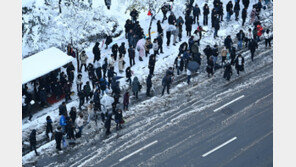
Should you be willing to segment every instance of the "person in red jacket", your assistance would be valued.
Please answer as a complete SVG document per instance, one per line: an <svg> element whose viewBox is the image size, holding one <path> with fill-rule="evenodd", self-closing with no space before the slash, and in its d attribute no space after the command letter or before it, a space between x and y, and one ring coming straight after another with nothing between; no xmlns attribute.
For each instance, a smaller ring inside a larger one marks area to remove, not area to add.
<svg viewBox="0 0 296 167"><path fill-rule="evenodd" d="M262 37L263 31L263 29L261 25L257 25L257 37L259 42L261 35Z"/></svg>

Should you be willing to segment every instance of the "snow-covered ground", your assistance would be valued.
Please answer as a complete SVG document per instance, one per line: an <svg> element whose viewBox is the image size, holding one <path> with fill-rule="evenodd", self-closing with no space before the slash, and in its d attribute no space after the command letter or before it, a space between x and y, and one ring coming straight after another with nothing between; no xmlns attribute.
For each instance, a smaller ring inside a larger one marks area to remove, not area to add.
<svg viewBox="0 0 296 167"><path fill-rule="evenodd" d="M23 143L28 145L28 137L32 129L37 129L37 143L40 140L45 138L45 132L46 116L50 115L54 122L54 124L57 124L59 119L58 112L58 106L61 102L34 114L31 122L26 119L23 119L22 129ZM232 20L228 23L224 22L221 25L221 29L218 33L219 38L213 40L213 30L209 27L203 27L209 31L204 34L201 43L200 49L201 53L205 46L209 44L212 46L214 44L223 45L224 38L230 34L234 40L236 34L241 28L245 31L250 27L247 23L246 27L241 27L241 20L237 22L234 20L234 16L232 16ZM118 1L112 0L111 10L107 10L103 1L94 1L93 7L96 12L116 19L119 25L119 29L123 29L126 19L130 18L129 13L125 11L135 2L126 0ZM163 72L170 66L172 66L178 52L180 41L177 46L172 46L168 47L164 44L164 54L157 56L157 60L155 68L155 76L152 81L155 85L161 82ZM140 82L144 82L149 72L147 65L148 65L148 58L144 58L143 62L138 62L138 55L136 55L136 65L132 67L133 75L138 77ZM150 104L157 101L161 102L161 98L157 96L141 103L136 106L132 106L129 112L124 113L125 117L137 114L142 114L137 112L142 110L142 107L148 107L144 104ZM148 32L148 28L150 20L150 16L147 16L147 8L144 8L139 15L139 21L146 35ZM110 47L115 42L119 44L125 42L127 48L127 41L122 33L122 35L114 39L108 50L101 48L101 62L105 57L109 57L111 53ZM173 11L177 17L185 15L182 12L185 8L184 4L185 0L175 0ZM264 9L262 12L263 21L262 21L264 27L268 26L272 30L272 16L273 12L269 9L267 13ZM53 141L52 141L38 148L38 152L43 152L43 150L47 150L47 152L53 152L54 148L53 146ZM86 53L89 57L88 62L92 62L93 58L92 49L95 43L90 43L87 48L85 48ZM23 163L26 163L30 161L35 157L34 152L31 152L23 156ZM151 30L152 32L156 32L156 21L162 19L162 13L160 12L156 17ZM44 6L41 2L29 1L23 1L23 6L26 5L30 6L35 3L39 5ZM78 100L75 100L67 104L68 112L72 106L78 107ZM120 80L121 89L127 89L128 87L124 78ZM181 83L171 90L173 93L187 84ZM183 36L182 41L187 41L188 39L186 36L185 28L183 28ZM88 75L82 71L84 84L88 79ZM121 75L118 71L118 65L116 62L115 66L116 72L121 76L125 76L124 72ZM193 78L193 82L200 82L201 79L205 79L204 77L198 78L200 79ZM85 133L92 133L93 129L91 128L86 128ZM23 44L23 56L26 51L27 46ZM201 9L204 3L205 2L198 1L198 3ZM167 20L162 26L165 30L167 26ZM152 33L152 39L156 38L157 33ZM210 9L212 8L212 0L208 2ZM125 56L125 62L129 62L127 54ZM155 118L152 117L145 121L149 122ZM193 25L193 30L197 29L197 24ZM56 42L61 39L56 40L49 40L49 42ZM225 6L228 1L224 0L223 3ZM76 94L71 99L77 99ZM76 90L75 83L72 90ZM247 13L249 18L250 9ZM209 16L209 23L211 22L211 18ZM76 59L73 64L76 66ZM100 12L95 10L100 8ZM165 36L164 43L166 42L166 38ZM58 10L56 8L55 14ZM101 125L97 127L100 129ZM46 14L50 15L50 12ZM200 22L202 22L202 16ZM59 32L59 29L55 30ZM103 31L102 29L97 31ZM84 141L84 138L80 139ZM251 1L251 6L253 2ZM91 127L94 126L90 124Z"/></svg>

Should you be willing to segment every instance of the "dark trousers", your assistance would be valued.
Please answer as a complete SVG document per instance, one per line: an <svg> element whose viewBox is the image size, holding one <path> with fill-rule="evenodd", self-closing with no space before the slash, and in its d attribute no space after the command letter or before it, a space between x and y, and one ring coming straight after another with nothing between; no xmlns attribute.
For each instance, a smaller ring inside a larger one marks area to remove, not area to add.
<svg viewBox="0 0 296 167"><path fill-rule="evenodd" d="M163 86L162 95L164 95L165 88L167 88L167 93L170 94L169 92L170 86L171 85L165 85Z"/></svg>
<svg viewBox="0 0 296 167"><path fill-rule="evenodd" d="M81 107L84 103L84 98L80 98L79 101L79 109L81 109Z"/></svg>
<svg viewBox="0 0 296 167"><path fill-rule="evenodd" d="M208 25L208 15L204 15L203 19L203 23L204 25Z"/></svg>
<svg viewBox="0 0 296 167"><path fill-rule="evenodd" d="M87 67L86 64L81 64L80 69L80 73L82 70L83 65L85 67L85 71L87 71Z"/></svg>
<svg viewBox="0 0 296 167"><path fill-rule="evenodd" d="M131 85L131 77L128 77L127 82L129 82L129 85Z"/></svg>
<svg viewBox="0 0 296 167"><path fill-rule="evenodd" d="M136 99L138 99L138 91L137 91L135 93L134 91L134 95L136 96Z"/></svg>
<svg viewBox="0 0 296 167"><path fill-rule="evenodd" d="M244 20L242 22L242 26L244 26L246 19L246 18L241 19Z"/></svg>
<svg viewBox="0 0 296 167"><path fill-rule="evenodd" d="M34 150L36 155L38 155L36 148L36 144L30 144L30 149L31 151Z"/></svg>
<svg viewBox="0 0 296 167"><path fill-rule="evenodd" d="M56 140L56 149L61 150L61 140Z"/></svg>
<svg viewBox="0 0 296 167"><path fill-rule="evenodd" d="M124 110L128 110L128 104L125 105L125 103L123 107Z"/></svg>
<svg viewBox="0 0 296 167"><path fill-rule="evenodd" d="M270 48L271 46L271 39L265 39L265 44L266 48L268 44Z"/></svg>
<svg viewBox="0 0 296 167"><path fill-rule="evenodd" d="M194 25L197 21L198 26L199 24L199 16L197 15L193 15L193 23Z"/></svg>
<svg viewBox="0 0 296 167"><path fill-rule="evenodd" d="M135 59L136 58L132 57L133 58L129 57L130 64L131 68L134 64L135 66Z"/></svg>
<svg viewBox="0 0 296 167"><path fill-rule="evenodd" d="M77 84L77 92L81 91L82 84Z"/></svg>
<svg viewBox="0 0 296 167"><path fill-rule="evenodd" d="M162 44L160 45L159 46L160 53L163 53L163 48Z"/></svg>
<svg viewBox="0 0 296 167"><path fill-rule="evenodd" d="M187 78L187 83L189 84L190 83L191 75L188 75Z"/></svg>
<svg viewBox="0 0 296 167"><path fill-rule="evenodd" d="M151 87L147 87L146 95L149 96L150 96L150 93Z"/></svg>
<svg viewBox="0 0 296 167"><path fill-rule="evenodd" d="M154 75L154 67L150 67L149 69L149 73L150 75Z"/></svg>
<svg viewBox="0 0 296 167"><path fill-rule="evenodd" d="M253 61L255 51L252 51L251 49L251 60Z"/></svg>

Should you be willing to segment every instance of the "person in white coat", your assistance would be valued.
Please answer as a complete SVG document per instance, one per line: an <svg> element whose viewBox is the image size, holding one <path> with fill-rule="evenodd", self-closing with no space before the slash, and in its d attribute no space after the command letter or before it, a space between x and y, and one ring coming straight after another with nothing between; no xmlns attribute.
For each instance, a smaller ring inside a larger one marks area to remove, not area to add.
<svg viewBox="0 0 296 167"><path fill-rule="evenodd" d="M263 36L265 40L265 43L266 49L268 44L270 48L271 46L272 34L268 28L265 33L264 32Z"/></svg>
<svg viewBox="0 0 296 167"><path fill-rule="evenodd" d="M76 136L77 137L79 138L80 136L81 138L83 126L84 124L83 115L84 114L80 113L78 118L77 118L75 122L78 129L79 130Z"/></svg>

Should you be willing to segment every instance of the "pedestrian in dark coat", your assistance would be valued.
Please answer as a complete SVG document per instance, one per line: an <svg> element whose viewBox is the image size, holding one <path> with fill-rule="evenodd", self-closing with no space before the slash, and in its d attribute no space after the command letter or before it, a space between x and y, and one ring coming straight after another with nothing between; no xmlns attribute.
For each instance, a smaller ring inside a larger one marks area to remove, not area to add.
<svg viewBox="0 0 296 167"><path fill-rule="evenodd" d="M170 45L170 41L172 32L168 30L166 31L167 45L168 47Z"/></svg>
<svg viewBox="0 0 296 167"><path fill-rule="evenodd" d="M213 26L215 30L214 34L214 38L218 37L218 32L220 28L220 23L218 17L217 19L217 15L216 14L213 18L212 23L213 21Z"/></svg>
<svg viewBox="0 0 296 167"><path fill-rule="evenodd" d="M83 91L82 90L78 92L79 102L79 109L82 110L81 106L85 105L84 104L85 95Z"/></svg>
<svg viewBox="0 0 296 167"><path fill-rule="evenodd" d="M239 0L235 2L234 8L235 16L235 20L238 21L238 19L240 8L240 3L239 5L240 1L241 0Z"/></svg>
<svg viewBox="0 0 296 167"><path fill-rule="evenodd" d="M129 60L131 68L134 64L135 66L135 50L133 46L131 46L128 50L129 56Z"/></svg>
<svg viewBox="0 0 296 167"><path fill-rule="evenodd" d="M121 45L118 50L119 52L119 57L125 56L126 52L125 43L123 42L122 41Z"/></svg>
<svg viewBox="0 0 296 167"><path fill-rule="evenodd" d="M230 51L231 51L231 48L233 43L230 35L229 35L225 38L224 43L224 45L226 48L227 49Z"/></svg>
<svg viewBox="0 0 296 167"><path fill-rule="evenodd" d="M245 7L242 11L242 18L243 22L242 20L242 26L244 26L247 16L247 10Z"/></svg>
<svg viewBox="0 0 296 167"><path fill-rule="evenodd" d="M232 1L229 1L226 6L227 16L227 21L230 21L231 16L233 13L233 6Z"/></svg>
<svg viewBox="0 0 296 167"><path fill-rule="evenodd" d="M235 47L232 47L230 54L231 61L231 65L233 65L236 57L236 51Z"/></svg>
<svg viewBox="0 0 296 167"><path fill-rule="evenodd" d="M213 77L214 71L214 59L213 61L214 57L212 56L210 56L207 62L207 65L206 70L208 74L208 78L209 77L212 75Z"/></svg>
<svg viewBox="0 0 296 167"><path fill-rule="evenodd" d="M213 54L212 51L212 47L211 49L210 45L207 45L205 49L203 51L207 58L207 61L209 61L210 56L214 55Z"/></svg>
<svg viewBox="0 0 296 167"><path fill-rule="evenodd" d="M199 21L200 9L197 4L196 4L194 8L193 9L193 25L194 23L195 25L196 21L199 26Z"/></svg>
<svg viewBox="0 0 296 167"><path fill-rule="evenodd" d="M118 109L114 111L116 112L114 113L115 117L116 126L116 130L122 129L121 123L122 125L124 122L123 118L122 111L121 109Z"/></svg>
<svg viewBox="0 0 296 167"><path fill-rule="evenodd" d="M76 108L74 107L72 107L69 114L71 119L72 119L73 122L77 121L76 120L77 115Z"/></svg>
<svg viewBox="0 0 296 167"><path fill-rule="evenodd" d="M174 25L176 22L176 18L173 12L171 12L169 17L168 18L168 24L170 25Z"/></svg>
<svg viewBox="0 0 296 167"><path fill-rule="evenodd" d="M133 93L136 97L137 100L138 98L138 92L140 91L141 87L140 82L139 82L137 77L134 77L132 84L132 89Z"/></svg>
<svg viewBox="0 0 296 167"><path fill-rule="evenodd" d="M112 53L114 56L114 57L115 62L117 58L118 46L116 42L112 47Z"/></svg>
<svg viewBox="0 0 296 167"><path fill-rule="evenodd" d="M111 124L112 116L112 112L108 111L106 114L105 129L106 127L106 135L108 135L112 132L110 132Z"/></svg>
<svg viewBox="0 0 296 167"><path fill-rule="evenodd" d="M51 136L50 138L49 133L52 133L53 134L52 120L51 120L50 116L47 116L46 119L46 124L47 122L46 127L46 134L47 138L51 140Z"/></svg>
<svg viewBox="0 0 296 167"><path fill-rule="evenodd" d="M86 102L88 102L88 100L92 98L92 92L91 88L89 84L89 80L88 82L87 80L86 85L84 85L83 90L84 96L85 94Z"/></svg>
<svg viewBox="0 0 296 167"><path fill-rule="evenodd" d="M101 55L99 45L101 44L98 42L96 42L95 47L94 45L92 52L93 50L94 58L93 63L95 63L95 62L100 60L101 57L99 56Z"/></svg>
<svg viewBox="0 0 296 167"><path fill-rule="evenodd" d="M240 71L244 71L244 56L243 58L241 54L239 54L237 58L235 60L235 67L237 71L237 74L238 76Z"/></svg>
<svg viewBox="0 0 296 167"><path fill-rule="evenodd" d="M255 52L258 47L257 41L253 39L251 39L249 43L248 47L251 53L251 59L253 62Z"/></svg>
<svg viewBox="0 0 296 167"><path fill-rule="evenodd" d="M179 42L181 42L182 38L183 27L184 21L182 17L180 15L176 22L177 23L177 27L179 31L178 30L179 34L178 32Z"/></svg>
<svg viewBox="0 0 296 167"><path fill-rule="evenodd" d="M206 26L208 25L208 16L210 12L209 9L208 4L205 4L203 8L203 25Z"/></svg>
<svg viewBox="0 0 296 167"><path fill-rule="evenodd" d="M186 15L185 20L186 30L188 38L190 36L191 36L192 27L193 21L193 20L192 16L188 15Z"/></svg>
<svg viewBox="0 0 296 167"><path fill-rule="evenodd" d="M231 77L232 73L232 69L230 61L227 61L225 65L225 69L223 77L224 78L229 81Z"/></svg>
<svg viewBox="0 0 296 167"><path fill-rule="evenodd" d="M66 83L65 83L63 87L65 95L65 101L67 102L71 100L72 100L71 97L71 84L72 83L68 82Z"/></svg>
<svg viewBox="0 0 296 167"><path fill-rule="evenodd" d="M158 35L157 40L160 52L161 54L165 53L163 51L163 34L159 34L161 35Z"/></svg>
<svg viewBox="0 0 296 167"><path fill-rule="evenodd" d="M108 45L112 43L113 40L112 39L111 35L107 35L105 43L106 44L106 48L104 49L108 49Z"/></svg>
<svg viewBox="0 0 296 167"><path fill-rule="evenodd" d="M101 110L100 95L100 89L96 89L96 90L93 97L94 106L94 110L97 111L99 110L100 112Z"/></svg>
<svg viewBox="0 0 296 167"><path fill-rule="evenodd" d="M169 92L170 86L172 82L171 75L166 75L162 80L162 87L163 85L162 95L163 97L165 90L166 87L167 89L167 93L170 94Z"/></svg>
<svg viewBox="0 0 296 167"><path fill-rule="evenodd" d="M182 73L184 64L183 58L181 58L181 55L178 55L175 60L174 63L176 67L177 71L177 75L181 74L180 73L180 70Z"/></svg>
<svg viewBox="0 0 296 167"><path fill-rule="evenodd" d="M243 41L245 37L245 35L243 31L241 29L239 33L238 32L236 36L238 40L238 49L242 49Z"/></svg>
<svg viewBox="0 0 296 167"><path fill-rule="evenodd" d="M41 105L42 107L47 106L49 105L47 101L47 94L44 87L43 86L39 92L39 96L41 101Z"/></svg>
<svg viewBox="0 0 296 167"><path fill-rule="evenodd" d="M57 150L62 150L61 147L61 142L63 138L63 134L61 130L61 127L60 126L56 128L58 129L55 131L55 135L56 147Z"/></svg>
<svg viewBox="0 0 296 167"><path fill-rule="evenodd" d="M146 80L146 84L147 88L146 95L147 96L149 97L150 95L150 91L152 86L152 82L151 78L152 80L152 76L153 75L149 74Z"/></svg>
<svg viewBox="0 0 296 167"><path fill-rule="evenodd" d="M63 102L62 103L59 107L59 115L67 115L67 111L66 104L67 103Z"/></svg>
<svg viewBox="0 0 296 167"><path fill-rule="evenodd" d="M162 34L163 33L163 29L161 25L160 20L158 20L157 25L157 29L158 35Z"/></svg>
<svg viewBox="0 0 296 167"><path fill-rule="evenodd" d="M170 10L170 6L169 5L165 3L161 8L161 10L163 14L163 18L162 23L163 23L165 19L166 21L167 17L166 15L169 10Z"/></svg>
<svg viewBox="0 0 296 167"><path fill-rule="evenodd" d="M75 128L74 122L73 122L71 118L69 118L68 125L67 123L68 129L67 134L69 139L71 140L72 139L76 140L74 139L76 139L74 134Z"/></svg>
<svg viewBox="0 0 296 167"><path fill-rule="evenodd" d="M149 73L150 75L154 75L154 70L156 61L156 57L153 53L151 56L150 54L148 67L149 69Z"/></svg>
<svg viewBox="0 0 296 167"><path fill-rule="evenodd" d="M129 92L128 91L124 94L123 103L123 109L124 111L128 111L129 101Z"/></svg>
<svg viewBox="0 0 296 167"><path fill-rule="evenodd" d="M108 65L108 61L107 57L105 57L103 67L102 65L103 73L103 78L106 78L107 69Z"/></svg>
<svg viewBox="0 0 296 167"><path fill-rule="evenodd" d="M99 88L96 89L99 89L100 88L102 92L102 96L104 94L107 88L108 83L107 82L105 78L101 78L99 82L99 86L100 84Z"/></svg>
<svg viewBox="0 0 296 167"><path fill-rule="evenodd" d="M127 78L126 82L129 82L130 86L131 84L131 80L132 72L130 67L127 67L126 70L126 78Z"/></svg>
<svg viewBox="0 0 296 167"><path fill-rule="evenodd" d="M37 152L36 147L37 143L36 138L36 131L37 130L33 129L30 135L30 149L31 151L34 150L37 157L39 154Z"/></svg>

